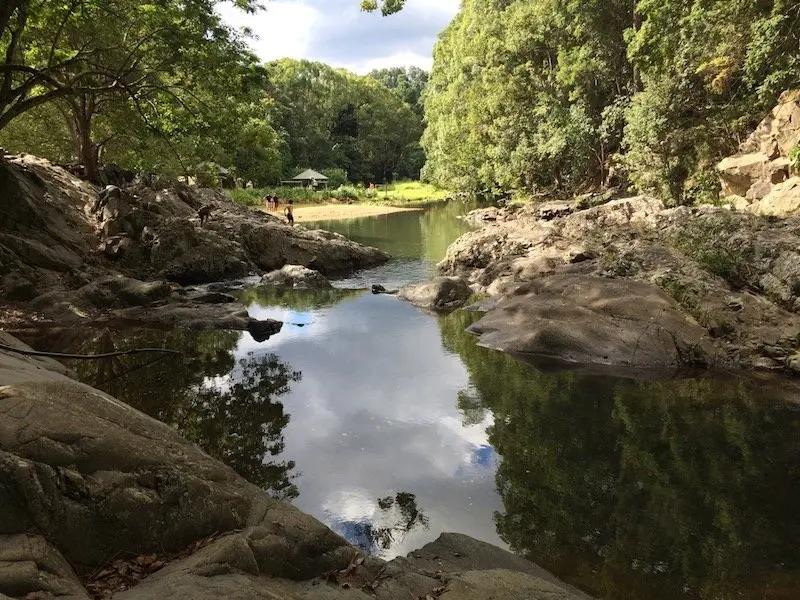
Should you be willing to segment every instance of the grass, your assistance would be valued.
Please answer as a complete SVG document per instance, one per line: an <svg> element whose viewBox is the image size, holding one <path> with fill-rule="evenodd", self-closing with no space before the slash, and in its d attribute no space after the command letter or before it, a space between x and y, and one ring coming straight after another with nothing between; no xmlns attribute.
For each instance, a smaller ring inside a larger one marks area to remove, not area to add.
<svg viewBox="0 0 800 600"><path fill-rule="evenodd" d="M284 203L290 199L297 204L323 204L334 200L408 207L421 207L441 202L449 196L448 191L432 185L414 181L416 182L399 182L392 184L378 186L374 191L361 186L352 185L342 186L336 189L312 191L301 187L281 187L257 189L238 189L226 190L230 198L237 203L252 206L262 206L265 196L277 196Z"/></svg>

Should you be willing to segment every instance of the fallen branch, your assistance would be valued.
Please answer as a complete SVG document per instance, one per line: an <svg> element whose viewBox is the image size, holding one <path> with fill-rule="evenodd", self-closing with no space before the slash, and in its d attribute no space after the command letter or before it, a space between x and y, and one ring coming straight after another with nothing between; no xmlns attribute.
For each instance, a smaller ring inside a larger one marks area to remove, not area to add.
<svg viewBox="0 0 800 600"><path fill-rule="evenodd" d="M47 352L32 350L26 350L17 348L0 343L0 350L12 352L28 356L69 359L86 360L105 359L120 356L144 353L163 353L179 355L181 352L173 350L160 348L143 348L99 354L88 355L82 354L73 354L53 352Z"/></svg>

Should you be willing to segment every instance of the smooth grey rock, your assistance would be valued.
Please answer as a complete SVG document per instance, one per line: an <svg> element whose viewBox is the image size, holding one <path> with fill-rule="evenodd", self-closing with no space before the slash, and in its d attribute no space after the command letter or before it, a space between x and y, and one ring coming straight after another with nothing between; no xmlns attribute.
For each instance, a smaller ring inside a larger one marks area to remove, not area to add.
<svg viewBox="0 0 800 600"><path fill-rule="evenodd" d="M260 284L271 286L310 289L329 289L333 288L332 284L319 272L299 265L286 265L280 269L273 271L263 276Z"/></svg>
<svg viewBox="0 0 800 600"><path fill-rule="evenodd" d="M463 306L473 293L471 288L462 277L438 277L431 281L419 284L413 284L402 287L398 292L398 297L408 301L421 308L438 311L454 310Z"/></svg>
<svg viewBox="0 0 800 600"><path fill-rule="evenodd" d="M471 327L471 331L480 335L481 344L492 348L570 363L616 367L664 367L702 365L713 362L706 332L692 319L681 312L678 306L657 287L650 284L581 275L555 275L519 286L512 294L498 300L485 316Z"/></svg>
<svg viewBox="0 0 800 600"><path fill-rule="evenodd" d="M40 536L27 534L19 535L0 535L0 598L4 594L19 597L24 597L32 593L38 593L36 597L57 597L66 600L88 600L89 596L73 570L61 554Z"/></svg>

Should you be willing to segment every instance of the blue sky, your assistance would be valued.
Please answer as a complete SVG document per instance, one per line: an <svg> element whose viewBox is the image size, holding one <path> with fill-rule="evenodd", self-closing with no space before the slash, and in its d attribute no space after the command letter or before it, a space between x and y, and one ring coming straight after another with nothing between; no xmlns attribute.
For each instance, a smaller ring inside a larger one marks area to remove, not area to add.
<svg viewBox="0 0 800 600"><path fill-rule="evenodd" d="M365 73L375 68L413 65L430 70L432 62L432 50L438 34L456 14L461 0L408 0L404 12L390 17L381 17L379 13L370 14L359 12L360 0L268 0L265 10L255 15L246 15L227 5L219 11L229 23L237 27L249 27L257 37L251 41L252 48L260 58L266 61L286 57L316 60L359 73Z"/></svg>

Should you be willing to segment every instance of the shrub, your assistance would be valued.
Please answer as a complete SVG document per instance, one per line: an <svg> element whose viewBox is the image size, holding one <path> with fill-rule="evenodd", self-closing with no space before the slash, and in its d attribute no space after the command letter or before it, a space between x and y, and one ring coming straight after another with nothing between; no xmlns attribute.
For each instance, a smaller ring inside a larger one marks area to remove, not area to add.
<svg viewBox="0 0 800 600"><path fill-rule="evenodd" d="M341 186L332 192L332 196L340 200L358 200L363 191L356 188L352 186Z"/></svg>
<svg viewBox="0 0 800 600"><path fill-rule="evenodd" d="M206 188L214 188L219 187L221 182L219 165L209 162L198 165L195 177L196 182L199 187Z"/></svg>
<svg viewBox="0 0 800 600"><path fill-rule="evenodd" d="M731 214L725 213L700 217L693 221L674 237L673 243L681 251L708 271L722 278L735 288L740 289L749 284L753 274L756 251L751 238Z"/></svg>

